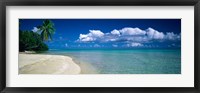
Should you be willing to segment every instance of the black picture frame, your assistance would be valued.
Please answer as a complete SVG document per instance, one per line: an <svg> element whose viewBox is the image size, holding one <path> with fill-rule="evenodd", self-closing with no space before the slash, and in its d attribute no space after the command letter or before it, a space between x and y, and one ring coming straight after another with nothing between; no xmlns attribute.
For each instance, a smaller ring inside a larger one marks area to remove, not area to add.
<svg viewBox="0 0 200 93"><path fill-rule="evenodd" d="M200 28L200 1L198 0L0 0L0 29L1 27L0 34L0 86L0 91L3 93L55 93L53 92L60 93L113 93L165 93L200 93L200 65L199 63L200 59L199 55L200 51L199 48L200 32L199 34ZM116 87L118 88L112 87L91 88L77 87L65 88L61 87L57 88L39 87L31 87L27 88L23 87L6 87L6 6L76 6L74 5L79 6L193 6L195 7L194 12L195 23L194 27L195 31L195 54L194 59L195 57L194 72L195 72L194 77L195 82L194 83L195 87L147 87L149 88L141 87L133 87L135 88L127 87Z"/></svg>

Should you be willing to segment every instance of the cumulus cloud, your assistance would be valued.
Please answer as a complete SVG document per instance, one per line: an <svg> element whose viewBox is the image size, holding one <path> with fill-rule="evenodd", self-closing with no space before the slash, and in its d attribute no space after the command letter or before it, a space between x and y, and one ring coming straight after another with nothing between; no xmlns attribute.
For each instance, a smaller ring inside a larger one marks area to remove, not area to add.
<svg viewBox="0 0 200 93"><path fill-rule="evenodd" d="M111 34L114 35L120 35L120 32L119 31L115 29L116 30L111 31ZM109 34L108 32L107 34Z"/></svg>
<svg viewBox="0 0 200 93"><path fill-rule="evenodd" d="M80 34L79 39L76 41L83 42L105 42L103 43L110 42L125 42L130 44L127 46L140 46L144 43L154 42L161 41L176 41L181 39L181 34L176 34L173 32L165 32L165 33L161 31L156 30L152 28L150 28L143 30L139 28L138 28L124 27L126 28L118 29L120 30L115 29L107 33L103 33L103 31L97 30L89 30L89 33L85 34ZM135 42L131 44L130 43L130 42ZM138 43L135 43L136 42Z"/></svg>
<svg viewBox="0 0 200 93"><path fill-rule="evenodd" d="M118 31L123 35L145 35L146 33L146 32L138 28L124 27L126 28L124 28Z"/></svg>
<svg viewBox="0 0 200 93"><path fill-rule="evenodd" d="M105 34L99 30L88 30L91 32L87 35L97 37L101 37Z"/></svg>
<svg viewBox="0 0 200 93"><path fill-rule="evenodd" d="M79 41L85 42L94 41L104 36L104 33L99 30L89 30L89 33L87 34L80 34L78 42Z"/></svg>
<svg viewBox="0 0 200 93"><path fill-rule="evenodd" d="M167 32L165 38L169 40L173 40L180 39L180 35L175 34L172 32Z"/></svg>
<svg viewBox="0 0 200 93"><path fill-rule="evenodd" d="M37 32L39 29L37 27L33 27L32 31L35 32Z"/></svg>
<svg viewBox="0 0 200 93"><path fill-rule="evenodd" d="M163 39L165 36L163 32L159 32L156 30L152 28L148 28L147 30L147 34L148 38L153 39Z"/></svg>
<svg viewBox="0 0 200 93"><path fill-rule="evenodd" d="M85 42L93 41L96 40L92 37L87 35L81 34L80 33L79 40Z"/></svg>

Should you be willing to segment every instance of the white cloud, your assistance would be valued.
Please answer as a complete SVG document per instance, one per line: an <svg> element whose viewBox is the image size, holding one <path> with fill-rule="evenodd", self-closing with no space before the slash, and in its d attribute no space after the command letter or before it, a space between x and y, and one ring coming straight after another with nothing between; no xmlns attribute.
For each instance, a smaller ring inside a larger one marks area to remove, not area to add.
<svg viewBox="0 0 200 93"><path fill-rule="evenodd" d="M99 30L88 30L91 31L87 34L80 34L78 42L79 41L86 42L93 41L98 40L96 39L100 38L104 36L104 33Z"/></svg>
<svg viewBox="0 0 200 93"><path fill-rule="evenodd" d="M87 35L89 36L94 37L101 37L105 34L99 30L89 30L91 32Z"/></svg>
<svg viewBox="0 0 200 93"><path fill-rule="evenodd" d="M125 46L130 47L139 47L144 45L140 43L135 43L133 42L128 44Z"/></svg>
<svg viewBox="0 0 200 93"><path fill-rule="evenodd" d="M32 31L35 32L36 32L40 30L36 27L33 27Z"/></svg>
<svg viewBox="0 0 200 93"><path fill-rule="evenodd" d="M85 42L86 42L97 40L95 38L87 36L88 35L80 35L79 40Z"/></svg>
<svg viewBox="0 0 200 93"><path fill-rule="evenodd" d="M116 35L120 35L120 32L119 31L115 29L116 30L111 31L111 34Z"/></svg>
<svg viewBox="0 0 200 93"><path fill-rule="evenodd" d="M85 38L89 35L80 34L79 40L80 39Z"/></svg>
<svg viewBox="0 0 200 93"><path fill-rule="evenodd" d="M146 33L146 32L138 28L135 28L128 27L124 28L118 31L123 35L145 35Z"/></svg>
<svg viewBox="0 0 200 93"><path fill-rule="evenodd" d="M153 39L163 39L165 35L164 36L163 32L159 32L156 30L152 28L148 28L147 30L147 34L148 38Z"/></svg>
<svg viewBox="0 0 200 93"><path fill-rule="evenodd" d="M137 28L126 27L119 30L115 29L108 33L103 33L102 31L98 30L89 30L89 33L85 34L80 34L79 39L76 41L83 42L116 42L139 42L137 43L129 44L129 46L140 46L140 44L148 43L151 42L166 41L170 40L171 41L175 41L180 40L181 36L181 34L175 34L172 32L163 33L163 32L155 30L156 29L151 28L145 29L147 30L142 30L138 28Z"/></svg>
<svg viewBox="0 0 200 93"><path fill-rule="evenodd" d="M169 40L173 40L180 39L180 35L175 34L172 32L167 32L165 38Z"/></svg>

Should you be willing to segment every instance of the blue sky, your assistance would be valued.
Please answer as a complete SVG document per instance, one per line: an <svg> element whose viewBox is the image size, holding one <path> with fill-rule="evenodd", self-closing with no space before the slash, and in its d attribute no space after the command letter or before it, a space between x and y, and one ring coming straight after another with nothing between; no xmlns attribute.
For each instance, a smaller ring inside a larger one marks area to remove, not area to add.
<svg viewBox="0 0 200 93"><path fill-rule="evenodd" d="M126 48L180 48L181 46L181 19L49 19L54 23L55 27L55 33L53 36L53 40L48 42L44 42L49 46L50 49L71 48ZM37 31L37 26L42 25L43 20L45 19L24 19L22 20L20 19L21 24L20 29L23 30Z"/></svg>

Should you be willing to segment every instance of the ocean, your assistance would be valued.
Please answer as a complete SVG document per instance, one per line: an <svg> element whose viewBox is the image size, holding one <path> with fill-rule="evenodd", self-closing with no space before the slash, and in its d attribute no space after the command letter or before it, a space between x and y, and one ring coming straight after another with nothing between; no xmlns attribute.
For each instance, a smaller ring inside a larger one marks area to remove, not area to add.
<svg viewBox="0 0 200 93"><path fill-rule="evenodd" d="M100 49L64 49L60 50L50 50L47 52L45 52L45 54L49 54L64 55L71 57L74 61L78 63L82 63L84 62L90 64L97 70L98 74L181 74L181 49L104 49L106 50Z"/></svg>

